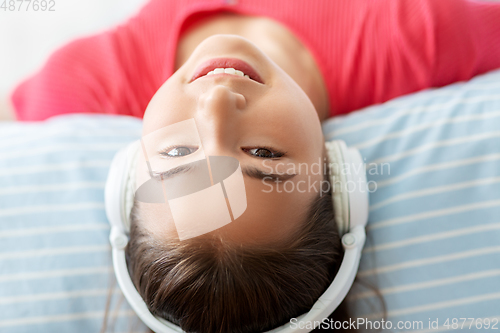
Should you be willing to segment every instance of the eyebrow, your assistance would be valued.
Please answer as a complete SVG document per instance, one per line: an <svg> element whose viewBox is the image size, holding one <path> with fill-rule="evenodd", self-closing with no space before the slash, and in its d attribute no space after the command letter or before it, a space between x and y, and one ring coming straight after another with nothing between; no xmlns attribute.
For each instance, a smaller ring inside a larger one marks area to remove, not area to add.
<svg viewBox="0 0 500 333"><path fill-rule="evenodd" d="M151 177L158 180L165 179L169 179L174 177L182 173L186 173L194 169L195 168L191 165L182 165L162 172L152 171Z"/></svg>
<svg viewBox="0 0 500 333"><path fill-rule="evenodd" d="M278 173L268 173L254 166L248 167L242 167L243 174L253 179L264 180L268 180L276 182L283 182L292 178L298 174ZM165 179L169 179L183 173L186 173L196 168L195 166L189 165L182 165L166 171L160 172L152 171L152 177L158 180Z"/></svg>
<svg viewBox="0 0 500 333"><path fill-rule="evenodd" d="M292 178L296 176L298 174L278 173L270 173L263 171L260 169L256 167L252 166L248 167L242 167L242 170L243 174L249 177L254 179L265 180L271 180L276 182L279 181L283 182Z"/></svg>

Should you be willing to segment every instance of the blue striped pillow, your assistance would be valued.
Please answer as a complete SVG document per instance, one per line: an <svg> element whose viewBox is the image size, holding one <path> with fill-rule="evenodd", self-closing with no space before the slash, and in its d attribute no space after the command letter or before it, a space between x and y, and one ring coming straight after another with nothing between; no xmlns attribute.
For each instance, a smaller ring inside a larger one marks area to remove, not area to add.
<svg viewBox="0 0 500 333"><path fill-rule="evenodd" d="M411 95L331 120L323 125L327 139L342 139L359 149L367 164L367 175L372 187L368 237L358 277L377 284L388 305L388 318L397 332L398 321L422 321L423 331L437 332L429 329L429 320L437 323L440 330L454 329L452 318L500 318L500 72L496 71L463 83ZM135 118L97 115L73 115L54 118L42 123L0 123L0 332L98 332L101 327L108 290L113 290L109 326L116 332L144 332L145 328L127 304L114 282L108 240L109 229L104 210L103 189L111 159L117 150L140 136L141 122ZM380 315L378 307L373 311L369 305L377 300L373 293L355 284L349 300L356 316L375 321ZM477 331L475 322L466 319L467 332Z"/></svg>
<svg viewBox="0 0 500 333"><path fill-rule="evenodd" d="M115 332L145 332L145 327L128 305L115 283L108 240L109 228L104 209L104 186L111 161L117 150L140 136L141 120L126 117L74 115L54 118L41 123L0 123L0 332L61 332L84 333L100 331L109 289L112 293L110 318L108 327L113 327Z"/></svg>
<svg viewBox="0 0 500 333"><path fill-rule="evenodd" d="M486 321L500 331L500 71L494 71L469 81L406 96L341 117L334 118L324 124L324 132L327 139L342 139L350 146L357 147L365 160L370 190L370 214L367 228L368 238L363 253L358 277L377 286L387 303L387 315L395 331L408 320L405 331L418 328L411 321L422 322L419 332L432 332L456 329L454 317L467 332L476 331L481 327L481 317L484 330ZM374 293L357 285L351 293L350 304L356 316L375 322L382 312L370 309L377 301Z"/></svg>

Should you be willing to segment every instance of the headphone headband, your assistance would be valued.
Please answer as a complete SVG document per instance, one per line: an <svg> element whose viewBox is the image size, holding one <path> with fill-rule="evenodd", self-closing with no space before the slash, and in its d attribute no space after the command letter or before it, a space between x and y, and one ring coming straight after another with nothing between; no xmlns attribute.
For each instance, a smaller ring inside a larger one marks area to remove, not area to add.
<svg viewBox="0 0 500 333"><path fill-rule="evenodd" d="M309 312L301 316L296 320L314 323L318 323L329 316L338 306L346 296L353 283L359 264L361 253L365 240L365 227L368 217L368 190L364 165L361 156L355 148L347 148L345 142L337 140L325 143L330 165L330 179L335 216L344 249L344 256L339 271L331 284L313 306ZM147 326L157 333L178 333L182 331L179 327L163 319L152 315L133 284L127 269L124 250L128 242L128 236L130 228L129 215L133 203L135 184L135 170L137 158L141 145L136 141L118 152L115 156L111 165L105 189L105 199L106 213L111 226L110 239L114 269L119 286L130 305ZM309 330L289 323L267 332L274 333L309 332ZM350 188L350 184L355 186Z"/></svg>

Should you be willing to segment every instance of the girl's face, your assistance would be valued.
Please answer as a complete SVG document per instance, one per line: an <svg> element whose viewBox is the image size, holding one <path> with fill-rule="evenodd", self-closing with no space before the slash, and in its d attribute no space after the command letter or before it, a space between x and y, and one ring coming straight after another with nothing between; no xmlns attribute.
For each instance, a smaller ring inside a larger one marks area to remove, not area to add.
<svg viewBox="0 0 500 333"><path fill-rule="evenodd" d="M206 156L217 155L232 156L238 160L243 171L247 200L247 209L241 216L231 223L215 231L236 242L275 242L288 236L305 217L312 200L319 194L323 178L324 162L323 158L324 142L319 117L309 98L293 79L272 61L252 43L245 39L234 35L215 35L203 41L195 50L187 61L160 88L150 102L144 115L143 136L165 127L194 117ZM145 227L154 232L169 237L176 237L175 228L167 205L145 204ZM251 78L231 74L201 75L212 68L206 66L214 63L219 67L238 67L238 62L233 59L243 61L253 69L247 69ZM172 149L169 154L179 159L191 152L192 147ZM141 183L149 177L145 164L139 163L137 183ZM279 182L260 179L270 173L278 175ZM165 153L159 139L155 150ZM220 66L221 62L226 61L227 66Z"/></svg>

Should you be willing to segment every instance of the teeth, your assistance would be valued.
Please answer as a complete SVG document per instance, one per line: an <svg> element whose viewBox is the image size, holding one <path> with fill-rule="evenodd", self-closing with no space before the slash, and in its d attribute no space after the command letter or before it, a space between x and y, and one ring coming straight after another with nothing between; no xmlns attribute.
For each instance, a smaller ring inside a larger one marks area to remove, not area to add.
<svg viewBox="0 0 500 333"><path fill-rule="evenodd" d="M217 68L212 71L208 72L206 75L220 74L224 73L249 78L249 75L245 75L242 71L238 70L236 70L233 68Z"/></svg>

